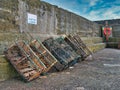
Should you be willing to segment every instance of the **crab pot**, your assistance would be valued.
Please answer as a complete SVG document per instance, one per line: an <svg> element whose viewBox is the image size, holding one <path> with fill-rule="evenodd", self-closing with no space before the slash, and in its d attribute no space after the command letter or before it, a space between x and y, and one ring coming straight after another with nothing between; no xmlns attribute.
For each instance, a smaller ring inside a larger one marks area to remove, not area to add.
<svg viewBox="0 0 120 90"><path fill-rule="evenodd" d="M65 42L63 38L59 37L61 38L58 38L54 40L53 38L49 38L43 42L43 43L48 50L54 55L52 56L56 56L54 57L59 61L59 65L62 65L62 67L59 67L59 69L58 68L58 66L55 67L59 70L60 69L61 70L66 69L68 67L73 65L77 63L77 62L80 58L81 57L77 54L76 53L70 46L71 45L69 45Z"/></svg>
<svg viewBox="0 0 120 90"><path fill-rule="evenodd" d="M44 72L48 72L53 66L54 68L54 66L58 61L56 59L46 48L39 40L33 40L30 44L31 49L35 52L35 53L43 63L45 65L46 69L45 68Z"/></svg>
<svg viewBox="0 0 120 90"><path fill-rule="evenodd" d="M83 60L87 57L92 54L92 53L83 42L79 36L77 35L73 35L75 36L68 35L70 36L66 36L64 39L75 51L75 52L81 56L82 60Z"/></svg>
<svg viewBox="0 0 120 90"><path fill-rule="evenodd" d="M18 41L20 42L15 42L17 43L13 45L7 49L4 53L9 62L11 63L16 70L24 80L28 82L29 81L33 80L38 77L39 77L39 76L43 71L45 68L41 61L40 62L34 53L29 46L30 45L28 45L23 41Z"/></svg>

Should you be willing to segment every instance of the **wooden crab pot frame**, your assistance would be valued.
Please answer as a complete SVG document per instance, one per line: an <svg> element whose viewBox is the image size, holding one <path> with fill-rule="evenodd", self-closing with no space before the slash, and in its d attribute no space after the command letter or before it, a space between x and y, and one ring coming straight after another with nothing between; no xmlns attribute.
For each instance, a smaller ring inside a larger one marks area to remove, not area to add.
<svg viewBox="0 0 120 90"><path fill-rule="evenodd" d="M73 35L69 35L65 37L64 40L75 50L77 54L81 55L82 60L83 60L88 56L92 54L92 53L87 47L81 39L79 35L75 35L71 36Z"/></svg>
<svg viewBox="0 0 120 90"><path fill-rule="evenodd" d="M32 41L29 45L31 48L39 58L43 63L46 67L44 71L45 72L49 71L57 62L56 58L51 54L41 42L37 39L36 39Z"/></svg>
<svg viewBox="0 0 120 90"><path fill-rule="evenodd" d="M23 41L18 41L20 42L14 42L17 43L13 45L4 52L5 55L8 60L13 66L20 75L25 81L30 81L38 77L39 77L39 75L43 72L46 67L44 65L40 59L39 61L39 59L27 44Z"/></svg>

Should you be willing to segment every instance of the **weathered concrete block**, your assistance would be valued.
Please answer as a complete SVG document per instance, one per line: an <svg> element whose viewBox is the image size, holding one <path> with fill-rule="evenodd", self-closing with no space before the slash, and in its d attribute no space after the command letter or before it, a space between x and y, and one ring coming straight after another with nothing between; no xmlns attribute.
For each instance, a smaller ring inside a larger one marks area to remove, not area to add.
<svg viewBox="0 0 120 90"><path fill-rule="evenodd" d="M90 51L95 52L96 52L105 48L106 46L106 44L104 43L99 43L97 44L87 45L90 50Z"/></svg>
<svg viewBox="0 0 120 90"><path fill-rule="evenodd" d="M14 41L18 39L24 39L25 38L25 34L23 33L18 33L12 32L14 33L10 32L12 33L8 32L10 33L0 33L0 41L10 42Z"/></svg>
<svg viewBox="0 0 120 90"><path fill-rule="evenodd" d="M2 54L0 57L0 81L3 81L14 77L18 76L18 74L14 68L12 66L5 58Z"/></svg>
<svg viewBox="0 0 120 90"><path fill-rule="evenodd" d="M120 37L110 37L109 40L109 42L119 42L120 41Z"/></svg>
<svg viewBox="0 0 120 90"><path fill-rule="evenodd" d="M103 39L100 37L81 37L81 38L86 45L87 45L90 50L90 51L95 52L99 51L100 50L105 48L106 46L106 44L101 42L103 42Z"/></svg>
<svg viewBox="0 0 120 90"><path fill-rule="evenodd" d="M98 43L102 43L103 41L104 40L100 37L82 37L81 39L83 40L85 44L89 44Z"/></svg>
<svg viewBox="0 0 120 90"><path fill-rule="evenodd" d="M26 38L28 37L24 34L20 33L0 33L0 55L2 55L5 49L9 47L11 45L15 43L15 40L22 40L20 39L24 40L28 40Z"/></svg>
<svg viewBox="0 0 120 90"><path fill-rule="evenodd" d="M107 48L118 48L118 42L107 42Z"/></svg>
<svg viewBox="0 0 120 90"><path fill-rule="evenodd" d="M107 43L107 48L118 48L118 43L120 42L120 38L118 37L110 37Z"/></svg>

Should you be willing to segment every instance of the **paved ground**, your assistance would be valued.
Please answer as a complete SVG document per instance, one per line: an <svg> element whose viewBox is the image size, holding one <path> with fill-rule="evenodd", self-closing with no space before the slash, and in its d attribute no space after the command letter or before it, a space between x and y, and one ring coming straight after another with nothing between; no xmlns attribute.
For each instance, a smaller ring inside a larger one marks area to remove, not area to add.
<svg viewBox="0 0 120 90"><path fill-rule="evenodd" d="M13 79L5 81L0 83L0 90L120 90L120 50L110 49L105 49L103 50L98 52L94 54L94 60L87 60L79 63L74 66L74 68L70 68L62 72L56 73L52 73L48 75L45 77L39 78L29 83L25 83L18 79Z"/></svg>

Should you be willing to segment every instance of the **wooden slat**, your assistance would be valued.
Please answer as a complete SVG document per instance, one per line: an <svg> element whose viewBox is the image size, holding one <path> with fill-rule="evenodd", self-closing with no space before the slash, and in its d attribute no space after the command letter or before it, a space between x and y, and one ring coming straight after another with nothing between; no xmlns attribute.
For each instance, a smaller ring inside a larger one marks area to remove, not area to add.
<svg viewBox="0 0 120 90"><path fill-rule="evenodd" d="M39 65L40 65L36 57L29 47L28 46L27 44L26 44L22 41L19 42L15 42L17 43L15 44L9 48L7 48L9 49L5 51L5 55L13 66L21 76L22 78L23 76L24 80L29 81L34 79L38 77L39 77L40 73L42 73L42 71L44 67L43 65L42 67L42 63L40 67Z"/></svg>

